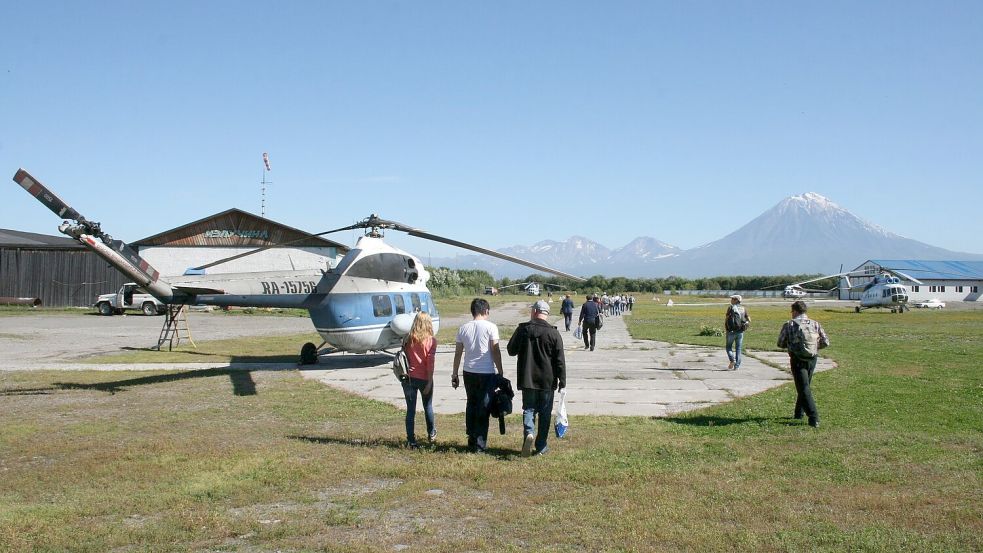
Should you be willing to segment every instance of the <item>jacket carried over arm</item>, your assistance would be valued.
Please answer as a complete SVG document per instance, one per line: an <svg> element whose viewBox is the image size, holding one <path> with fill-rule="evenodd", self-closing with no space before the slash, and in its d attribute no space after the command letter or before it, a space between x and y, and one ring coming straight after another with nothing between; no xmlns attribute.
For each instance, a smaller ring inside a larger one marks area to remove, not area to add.
<svg viewBox="0 0 983 553"><path fill-rule="evenodd" d="M556 327L539 318L519 325L506 346L509 356L517 356L517 389L552 390L566 387L565 359L562 338Z"/></svg>

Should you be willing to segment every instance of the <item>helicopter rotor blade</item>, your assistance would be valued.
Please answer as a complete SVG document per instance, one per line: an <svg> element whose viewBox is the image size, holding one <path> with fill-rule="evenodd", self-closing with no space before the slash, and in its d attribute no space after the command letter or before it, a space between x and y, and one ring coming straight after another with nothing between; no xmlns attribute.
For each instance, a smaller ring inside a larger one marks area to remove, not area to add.
<svg viewBox="0 0 983 553"><path fill-rule="evenodd" d="M583 282L586 279L545 266L492 250L478 246L447 238L432 234L416 229L404 231L409 235L450 245L473 251L508 261L560 276Z"/></svg>

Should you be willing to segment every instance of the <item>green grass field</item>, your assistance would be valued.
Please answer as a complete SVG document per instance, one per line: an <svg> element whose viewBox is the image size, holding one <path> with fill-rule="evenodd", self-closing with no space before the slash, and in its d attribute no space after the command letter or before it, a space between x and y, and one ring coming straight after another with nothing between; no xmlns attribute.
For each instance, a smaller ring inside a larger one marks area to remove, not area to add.
<svg viewBox="0 0 983 553"><path fill-rule="evenodd" d="M795 393L789 385L721 406L671 418L575 417L569 435L544 458L520 459L517 415L510 416L510 434L491 438L493 456L464 453L463 416L438 417L438 446L417 451L403 449L402 410L330 389L290 371L26 372L0 374L0 551L380 551L407 550L712 551L978 551L983 549L983 309L897 314L813 308L812 316L824 323L833 344L826 352L840 367L817 376L813 384L824 426L817 431L790 419ZM634 337L719 346L723 339L697 336L701 324L722 326L723 306L665 306L643 301L629 320ZM745 342L750 351L771 349L788 308L750 305L753 327ZM296 342L259 346L265 356L295 355ZM459 308L440 303L444 317Z"/></svg>

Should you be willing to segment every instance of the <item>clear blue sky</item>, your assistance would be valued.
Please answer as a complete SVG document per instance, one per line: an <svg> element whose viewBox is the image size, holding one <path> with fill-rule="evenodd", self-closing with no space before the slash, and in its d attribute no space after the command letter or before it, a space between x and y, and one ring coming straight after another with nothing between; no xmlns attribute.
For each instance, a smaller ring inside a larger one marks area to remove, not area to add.
<svg viewBox="0 0 983 553"><path fill-rule="evenodd" d="M409 2L6 2L0 60L0 179L0 227L55 235L58 220L9 179L22 166L117 238L136 240L234 206L260 213L261 153L269 151L273 167L266 216L313 233L348 224L373 212L442 235L495 248L581 234L614 249L644 234L688 249L722 237L792 193L817 191L869 221L908 237L955 250L983 253L983 2ZM445 255L456 250L393 235L394 242L420 255ZM334 238L352 244L351 232Z"/></svg>

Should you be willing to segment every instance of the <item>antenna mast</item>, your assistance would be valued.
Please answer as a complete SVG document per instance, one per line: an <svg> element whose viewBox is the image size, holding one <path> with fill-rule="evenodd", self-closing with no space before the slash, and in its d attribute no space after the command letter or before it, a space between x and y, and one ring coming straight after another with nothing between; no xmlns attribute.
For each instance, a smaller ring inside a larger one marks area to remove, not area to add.
<svg viewBox="0 0 983 553"><path fill-rule="evenodd" d="M263 177L261 183L261 217L265 218L265 193L266 185L273 183L267 180L267 175L271 168L268 153L264 152L262 157L264 162Z"/></svg>

